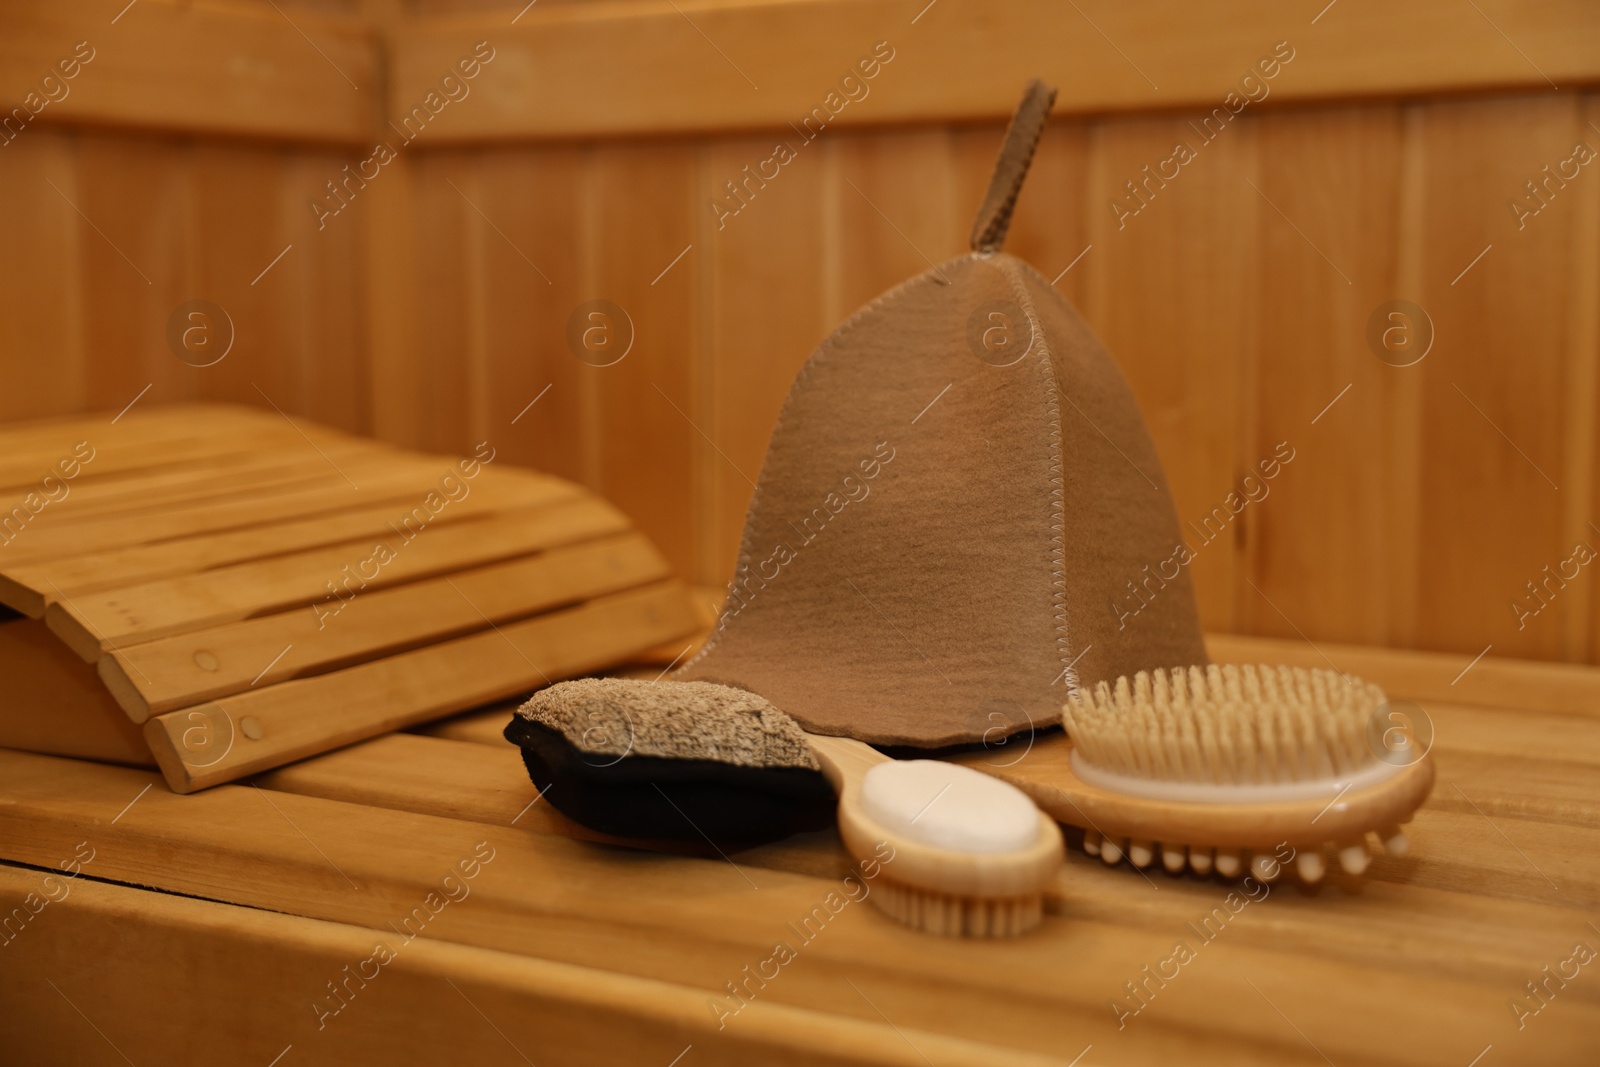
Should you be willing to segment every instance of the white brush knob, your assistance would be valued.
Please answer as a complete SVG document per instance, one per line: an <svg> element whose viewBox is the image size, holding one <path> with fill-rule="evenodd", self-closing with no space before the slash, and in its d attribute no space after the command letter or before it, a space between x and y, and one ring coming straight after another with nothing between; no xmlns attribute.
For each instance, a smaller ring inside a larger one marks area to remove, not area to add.
<svg viewBox="0 0 1600 1067"><path fill-rule="evenodd" d="M1162 860L1164 868L1170 873L1176 874L1182 871L1186 862L1186 851L1183 846L1177 846L1169 844L1162 844Z"/></svg>
<svg viewBox="0 0 1600 1067"><path fill-rule="evenodd" d="M1361 875L1370 863L1370 857L1364 840L1359 840L1352 843L1345 843L1339 848L1338 857L1341 868L1346 872L1353 875Z"/></svg>
<svg viewBox="0 0 1600 1067"><path fill-rule="evenodd" d="M1014 786L966 767L931 759L881 762L868 770L862 778L860 798L863 812L886 829L926 845L967 853L997 853L1023 851L1038 841L1039 817L1034 803Z"/></svg>
<svg viewBox="0 0 1600 1067"><path fill-rule="evenodd" d="M1323 858L1319 850L1313 849L1308 849L1297 854L1297 870L1301 879L1308 884L1316 884L1323 876L1325 868Z"/></svg>
<svg viewBox="0 0 1600 1067"><path fill-rule="evenodd" d="M1212 849L1194 846L1190 846L1188 851L1190 867L1198 874L1204 876L1209 874L1213 865L1213 856Z"/></svg>
<svg viewBox="0 0 1600 1067"><path fill-rule="evenodd" d="M1123 848L1111 838L1107 838L1102 842L1100 856L1107 865L1114 865L1120 862L1123 855Z"/></svg>
<svg viewBox="0 0 1600 1067"><path fill-rule="evenodd" d="M1216 852L1215 859L1215 866L1218 873L1226 878L1234 878L1241 872L1241 859L1237 850L1219 848Z"/></svg>
<svg viewBox="0 0 1600 1067"><path fill-rule="evenodd" d="M1128 852L1130 862L1137 868L1146 868L1153 862L1155 853L1151 841L1139 840L1130 841Z"/></svg>
<svg viewBox="0 0 1600 1067"><path fill-rule="evenodd" d="M1397 856L1404 855L1408 847L1408 840L1405 833L1397 826L1385 827L1379 834L1387 851Z"/></svg>
<svg viewBox="0 0 1600 1067"><path fill-rule="evenodd" d="M1097 831L1089 830L1085 832L1083 846L1085 853L1091 856L1099 856L1101 852L1102 835Z"/></svg>
<svg viewBox="0 0 1600 1067"><path fill-rule="evenodd" d="M1258 853L1252 857L1251 864L1252 872L1258 880L1268 883L1275 881L1281 873L1281 864L1275 856L1269 853Z"/></svg>

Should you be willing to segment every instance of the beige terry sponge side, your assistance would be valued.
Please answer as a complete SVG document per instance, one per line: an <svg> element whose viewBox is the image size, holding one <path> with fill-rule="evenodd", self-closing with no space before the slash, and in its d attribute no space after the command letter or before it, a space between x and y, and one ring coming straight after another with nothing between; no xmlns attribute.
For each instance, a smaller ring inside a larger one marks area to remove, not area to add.
<svg viewBox="0 0 1600 1067"><path fill-rule="evenodd" d="M627 679L595 678L561 683L535 693L517 712L526 720L560 732L569 744L600 761L634 755L672 759L707 759L742 767L789 767L820 770L804 734L794 722L761 696L731 687L702 682L643 685Z"/></svg>

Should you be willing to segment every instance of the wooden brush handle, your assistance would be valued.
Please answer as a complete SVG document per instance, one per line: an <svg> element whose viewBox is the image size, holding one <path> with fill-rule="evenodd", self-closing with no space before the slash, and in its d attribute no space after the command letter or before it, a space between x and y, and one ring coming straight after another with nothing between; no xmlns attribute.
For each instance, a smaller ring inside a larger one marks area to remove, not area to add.
<svg viewBox="0 0 1600 1067"><path fill-rule="evenodd" d="M848 738L807 733L807 739L826 777L836 792L842 797L847 787L858 787L868 770L877 764L889 762L890 758L863 742Z"/></svg>

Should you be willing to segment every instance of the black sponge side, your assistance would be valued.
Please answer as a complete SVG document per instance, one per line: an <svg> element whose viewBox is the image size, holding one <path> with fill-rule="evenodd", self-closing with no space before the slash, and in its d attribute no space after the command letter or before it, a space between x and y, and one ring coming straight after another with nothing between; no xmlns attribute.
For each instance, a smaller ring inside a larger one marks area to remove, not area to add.
<svg viewBox="0 0 1600 1067"><path fill-rule="evenodd" d="M531 781L560 813L595 831L621 837L753 844L833 824L836 798L821 772L791 767L773 768L738 766L706 759L671 759L633 754L619 757L580 751L557 731L515 714L503 732L507 740L519 747Z"/></svg>

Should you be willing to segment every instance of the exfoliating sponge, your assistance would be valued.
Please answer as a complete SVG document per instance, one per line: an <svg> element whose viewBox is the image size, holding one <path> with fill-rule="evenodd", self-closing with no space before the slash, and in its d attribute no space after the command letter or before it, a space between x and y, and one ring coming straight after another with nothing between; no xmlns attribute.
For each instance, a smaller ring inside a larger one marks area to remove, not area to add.
<svg viewBox="0 0 1600 1067"><path fill-rule="evenodd" d="M586 827L620 837L753 843L831 824L835 799L803 734L792 720L755 694L702 683L647 683L601 678L559 683L537 693L519 709L505 729L505 738L520 747L530 778L556 809Z"/></svg>

